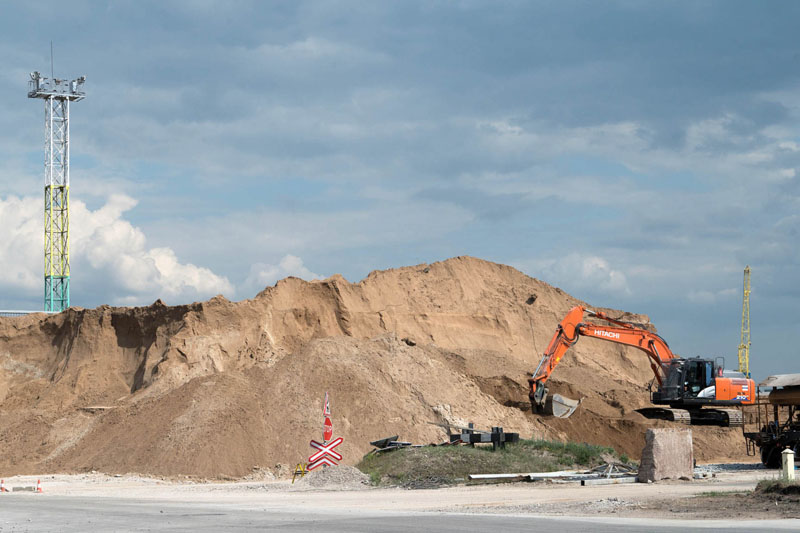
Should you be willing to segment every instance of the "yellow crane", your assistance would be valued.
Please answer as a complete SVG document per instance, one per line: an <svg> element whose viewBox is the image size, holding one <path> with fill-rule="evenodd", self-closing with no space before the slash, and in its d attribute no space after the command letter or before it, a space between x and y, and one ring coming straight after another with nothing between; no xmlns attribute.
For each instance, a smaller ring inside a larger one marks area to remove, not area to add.
<svg viewBox="0 0 800 533"><path fill-rule="evenodd" d="M750 267L746 266L744 270L743 295L742 320L741 331L741 338L738 350L738 355L739 371L749 378L750 376L749 364L750 342Z"/></svg>

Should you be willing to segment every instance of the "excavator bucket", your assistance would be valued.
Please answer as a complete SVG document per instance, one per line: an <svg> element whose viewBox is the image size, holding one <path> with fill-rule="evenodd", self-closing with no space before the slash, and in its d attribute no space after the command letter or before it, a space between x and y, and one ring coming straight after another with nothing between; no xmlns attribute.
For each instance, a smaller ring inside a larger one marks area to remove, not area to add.
<svg viewBox="0 0 800 533"><path fill-rule="evenodd" d="M573 414L580 404L582 400L573 400L565 397L559 394L555 394L548 396L543 409L545 415L554 416L560 418L568 418Z"/></svg>

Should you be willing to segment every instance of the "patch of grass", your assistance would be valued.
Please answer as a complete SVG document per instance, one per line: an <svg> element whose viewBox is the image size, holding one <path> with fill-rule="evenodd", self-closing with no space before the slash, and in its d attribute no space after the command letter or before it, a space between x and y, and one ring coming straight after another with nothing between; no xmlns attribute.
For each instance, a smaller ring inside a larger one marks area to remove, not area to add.
<svg viewBox="0 0 800 533"><path fill-rule="evenodd" d="M800 481L796 480L791 481L780 479L776 479L774 480L763 480L758 483L755 490L756 493L771 494L800 494Z"/></svg>
<svg viewBox="0 0 800 533"><path fill-rule="evenodd" d="M371 484L375 485L379 485L381 480L379 472L377 470L373 470L368 472L364 471L366 473L370 476L370 480Z"/></svg>
<svg viewBox="0 0 800 533"><path fill-rule="evenodd" d="M548 452L555 457L560 465L591 467L603 463L602 456L612 456L616 457L616 453L612 448L581 443L569 442L565 443L553 441L541 440L522 440L514 446L519 448L522 452L535 450ZM512 448L509 445L507 449Z"/></svg>
<svg viewBox="0 0 800 533"><path fill-rule="evenodd" d="M565 443L541 440L522 440L515 444L509 444L504 448L493 452L491 447L448 446L436 447L407 448L391 452L366 455L356 467L369 475L373 483L417 487L434 486L453 483L466 479L469 474L548 472L572 468L589 468L604 463L606 458L617 456L613 449L581 443Z"/></svg>

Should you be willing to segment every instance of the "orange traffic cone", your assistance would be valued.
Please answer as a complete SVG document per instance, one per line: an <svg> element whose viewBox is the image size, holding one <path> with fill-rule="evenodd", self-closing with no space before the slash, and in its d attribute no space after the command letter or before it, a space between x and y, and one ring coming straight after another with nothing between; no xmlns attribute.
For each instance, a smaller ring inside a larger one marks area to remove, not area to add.
<svg viewBox="0 0 800 533"><path fill-rule="evenodd" d="M5 492L9 492L4 486L4 480L0 479L0 493Z"/></svg>
<svg viewBox="0 0 800 533"><path fill-rule="evenodd" d="M36 490L37 493L42 493L43 491L41 487L41 483L40 480L37 479L37 483Z"/></svg>

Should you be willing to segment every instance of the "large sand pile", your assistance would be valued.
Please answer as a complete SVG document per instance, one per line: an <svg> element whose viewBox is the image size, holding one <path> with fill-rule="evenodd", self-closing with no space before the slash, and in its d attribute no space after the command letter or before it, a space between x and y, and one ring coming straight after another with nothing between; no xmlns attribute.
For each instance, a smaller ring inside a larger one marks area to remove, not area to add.
<svg viewBox="0 0 800 533"><path fill-rule="evenodd" d="M567 439L609 445L636 458L642 449L646 428L670 424L649 422L632 410L647 405L651 372L643 353L611 343L586 338L573 347L555 373L550 389L574 397L587 397L576 414L568 420L544 419L529 412L526 374L534 369L557 324L569 308L581 302L558 289L509 267L464 256L437 263L372 273L355 285L338 276L312 283L289 277L250 300L234 303L220 297L186 306L168 307L159 302L145 308L72 309L59 315L0 318L0 473L7 476L19 473L97 471L214 477L247 475L257 466L293 465L309 456L308 440L321 437L321 398L326 390L331 394L335 434L346 441L338 448L352 465L370 448L368 441L395 434L419 444L444 440L444 430L427 422L474 423L480 428L499 425L528 437ZM695 427L695 453L699 460L739 458L744 448L739 430ZM608 310L611 315L648 325L649 317Z"/></svg>

